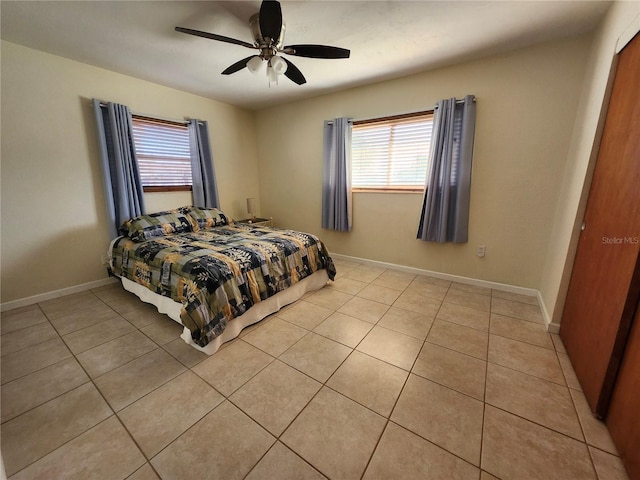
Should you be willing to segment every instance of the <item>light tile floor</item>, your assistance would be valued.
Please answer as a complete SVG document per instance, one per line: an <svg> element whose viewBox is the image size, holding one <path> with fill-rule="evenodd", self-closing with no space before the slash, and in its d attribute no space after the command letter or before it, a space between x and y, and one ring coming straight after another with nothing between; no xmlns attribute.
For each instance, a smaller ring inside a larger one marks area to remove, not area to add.
<svg viewBox="0 0 640 480"><path fill-rule="evenodd" d="M605 426L592 417L559 337L546 333L535 299L518 295L338 260L338 280L248 329L210 358L183 343L179 326L115 284L4 313L1 320L1 447L9 478L144 479L419 479L615 480L627 478Z"/></svg>

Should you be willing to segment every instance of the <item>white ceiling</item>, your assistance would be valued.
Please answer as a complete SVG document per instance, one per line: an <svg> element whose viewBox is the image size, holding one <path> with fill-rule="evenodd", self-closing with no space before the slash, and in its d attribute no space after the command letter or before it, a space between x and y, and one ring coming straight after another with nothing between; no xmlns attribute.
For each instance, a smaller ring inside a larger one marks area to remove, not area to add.
<svg viewBox="0 0 640 480"><path fill-rule="evenodd" d="M304 73L308 83L300 87L282 76L278 86L269 87L265 73L255 77L246 69L229 76L219 75L223 69L254 52L244 47L187 35L173 31L175 26L197 29L252 42L247 19L259 10L260 1L2 1L0 5L2 39L107 69L243 107L255 109L354 86L405 75L553 39L575 35L593 29L611 3L600 1L354 1L282 0L281 4L286 27L285 44L317 43L351 49L350 59L325 60L286 56Z"/></svg>

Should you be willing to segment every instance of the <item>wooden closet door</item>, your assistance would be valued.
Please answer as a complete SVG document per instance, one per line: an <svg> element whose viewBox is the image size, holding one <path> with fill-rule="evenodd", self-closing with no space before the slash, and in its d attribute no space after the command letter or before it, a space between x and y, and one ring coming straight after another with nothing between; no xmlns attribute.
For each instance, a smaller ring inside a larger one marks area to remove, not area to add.
<svg viewBox="0 0 640 480"><path fill-rule="evenodd" d="M610 102L585 214L584 229L580 236L561 325L560 334L589 404L597 416L604 418L637 302L639 279L634 274L640 248L640 38L637 34L620 54Z"/></svg>
<svg viewBox="0 0 640 480"><path fill-rule="evenodd" d="M606 423L616 446L632 480L640 479L640 308L636 313L618 377L615 386L608 414L606 419Z"/></svg>

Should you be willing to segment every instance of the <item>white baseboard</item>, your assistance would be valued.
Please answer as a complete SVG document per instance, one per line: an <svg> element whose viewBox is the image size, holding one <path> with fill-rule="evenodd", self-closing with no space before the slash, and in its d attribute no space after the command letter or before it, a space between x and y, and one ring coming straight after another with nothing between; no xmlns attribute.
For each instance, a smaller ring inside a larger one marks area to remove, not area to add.
<svg viewBox="0 0 640 480"><path fill-rule="evenodd" d="M449 274L395 264L334 253L330 253L332 257L341 260L350 261L383 268L389 268L409 273L425 275L445 280L494 289L528 296L535 297L541 310L544 321L550 333L559 333L559 324L552 323L544 302L539 291L534 289L467 277ZM103 279L57 290L0 304L0 312L7 311L67 295L115 283L119 280L115 278Z"/></svg>
<svg viewBox="0 0 640 480"><path fill-rule="evenodd" d="M542 314L546 327L550 333L558 333L559 329L559 324L552 323L544 302L539 291L535 289L517 286L467 277L449 274L433 271L400 265L333 253L329 253L333 258L341 260L350 261L383 268L389 268L409 273L426 275L445 280L477 286L489 288L512 293L515 293L536 298Z"/></svg>
<svg viewBox="0 0 640 480"><path fill-rule="evenodd" d="M547 325L547 329L549 333L559 334L560 328L560 324L553 322L551 322Z"/></svg>
<svg viewBox="0 0 640 480"><path fill-rule="evenodd" d="M7 302L0 304L0 312L3 312L26 306L64 296L115 283L119 280L115 278L106 278L103 279L78 285L28 297L21 299Z"/></svg>
<svg viewBox="0 0 640 480"><path fill-rule="evenodd" d="M334 253L330 253L331 257L347 261L351 261L384 268L389 268L409 273L426 275L437 278L450 281L494 289L523 295L533 297L540 299L538 290L529 288L472 278L433 271L400 265L355 257Z"/></svg>
<svg viewBox="0 0 640 480"><path fill-rule="evenodd" d="M552 322L544 301L540 292L538 290L537 298L538 304L540 308L545 324L549 333L559 333L559 324L553 323Z"/></svg>

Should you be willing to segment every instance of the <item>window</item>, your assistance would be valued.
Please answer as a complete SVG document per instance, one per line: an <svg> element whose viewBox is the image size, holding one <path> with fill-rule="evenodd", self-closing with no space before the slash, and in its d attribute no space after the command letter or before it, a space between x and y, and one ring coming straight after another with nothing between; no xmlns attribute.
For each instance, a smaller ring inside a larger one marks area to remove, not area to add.
<svg viewBox="0 0 640 480"><path fill-rule="evenodd" d="M191 190L192 180L189 136L188 127L184 124L133 115L133 131L134 143L143 187L144 191L158 191Z"/></svg>
<svg viewBox="0 0 640 480"><path fill-rule="evenodd" d="M412 114L358 122L354 122L352 141L352 189L357 190L383 190L424 191L433 122L433 111Z"/></svg>

